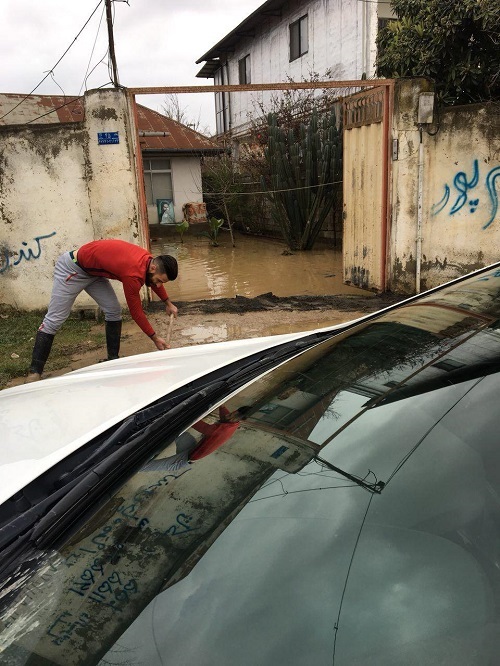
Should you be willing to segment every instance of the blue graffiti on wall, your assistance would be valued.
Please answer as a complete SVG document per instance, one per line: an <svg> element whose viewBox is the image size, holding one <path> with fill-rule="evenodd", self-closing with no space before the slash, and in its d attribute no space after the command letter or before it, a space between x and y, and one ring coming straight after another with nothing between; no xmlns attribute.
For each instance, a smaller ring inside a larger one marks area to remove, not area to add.
<svg viewBox="0 0 500 666"><path fill-rule="evenodd" d="M470 193L478 184L480 179L479 166L477 158L473 163L472 175L469 180L466 173L463 171L458 172L453 179L453 185L456 191L457 195L451 208L448 214L452 215L463 209L465 206L469 206L469 213L475 213L479 206L480 201L479 198L474 198ZM500 166L496 166L487 173L485 180L485 184L488 195L491 208L488 220L483 224L483 229L488 228L495 219L498 211L498 195L496 182L500 175ZM444 194L440 201L433 205L431 209L432 215L436 215L440 212L448 205L451 195L451 189L449 185L445 183Z"/></svg>
<svg viewBox="0 0 500 666"><path fill-rule="evenodd" d="M2 249L3 256L0 260L0 274L4 273L10 266L18 266L23 260L28 261L40 258L42 251L41 240L49 238L56 235L56 231L49 234L37 236L33 239L37 245L35 251L30 248L26 249L28 247L28 243L23 241L22 246L18 252L19 256L15 261L11 263L10 254L7 248Z"/></svg>

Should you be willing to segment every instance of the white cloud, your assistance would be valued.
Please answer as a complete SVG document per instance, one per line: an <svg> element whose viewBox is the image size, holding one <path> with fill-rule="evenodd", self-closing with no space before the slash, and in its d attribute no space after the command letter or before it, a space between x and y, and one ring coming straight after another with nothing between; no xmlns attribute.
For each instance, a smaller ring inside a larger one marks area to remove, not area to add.
<svg viewBox="0 0 500 666"><path fill-rule="evenodd" d="M82 0L76 3L65 0L1 0L0 5L0 56L3 64L0 74L0 93L30 93L45 75L47 80L35 91L41 94L62 94L78 94L83 86L87 70L97 66L88 78L86 88L101 87L110 81L106 57L103 64L98 64L107 52L108 40L103 1L88 24L51 76L47 75L73 41L97 5L99 0ZM129 87L211 84L211 80L195 78L201 66L195 61L262 4L262 0L129 0L129 4L122 2L113 2L115 48L120 84ZM180 101L194 121L201 117L201 125L214 125L213 94L196 94L182 97ZM163 95L140 97L139 102L156 110L161 110Z"/></svg>

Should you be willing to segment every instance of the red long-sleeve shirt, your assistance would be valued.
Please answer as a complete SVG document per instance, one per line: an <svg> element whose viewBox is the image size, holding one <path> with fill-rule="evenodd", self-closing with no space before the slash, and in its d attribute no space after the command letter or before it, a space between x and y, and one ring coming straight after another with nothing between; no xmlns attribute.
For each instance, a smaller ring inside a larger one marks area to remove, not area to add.
<svg viewBox="0 0 500 666"><path fill-rule="evenodd" d="M140 328L149 336L154 335L154 330L143 311L140 295L140 290L146 281L147 270L153 257L148 251L137 245L120 240L108 239L90 242L79 248L77 252L77 261L79 266L90 275L122 281L126 301L131 315ZM163 285L151 285L152 289L162 301L168 300L168 295Z"/></svg>

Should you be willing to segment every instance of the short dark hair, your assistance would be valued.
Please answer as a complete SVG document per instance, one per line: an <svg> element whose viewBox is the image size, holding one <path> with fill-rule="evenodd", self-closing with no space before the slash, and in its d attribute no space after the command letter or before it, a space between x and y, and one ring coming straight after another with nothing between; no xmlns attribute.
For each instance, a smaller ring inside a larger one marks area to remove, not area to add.
<svg viewBox="0 0 500 666"><path fill-rule="evenodd" d="M163 269L163 273L167 275L170 282L176 279L178 275L178 265L177 261L173 256L167 255L160 255L155 258L155 262L161 272L162 267Z"/></svg>

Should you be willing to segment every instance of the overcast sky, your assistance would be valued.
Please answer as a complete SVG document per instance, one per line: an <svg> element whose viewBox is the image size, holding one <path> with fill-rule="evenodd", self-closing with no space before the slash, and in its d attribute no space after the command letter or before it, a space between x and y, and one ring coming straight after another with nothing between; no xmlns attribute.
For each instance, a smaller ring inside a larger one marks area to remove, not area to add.
<svg viewBox="0 0 500 666"><path fill-rule="evenodd" d="M89 88L97 88L109 82L107 50L108 42L106 20L103 1L77 40L70 46L97 6L99 0L0 0L0 52L2 64L0 71L0 93L30 93L43 78L47 77L34 93L76 95ZM203 64L196 65L196 61L247 16L262 4L265 0L130 0L126 2L119 0L113 3L115 51L120 83L127 87L212 84L213 79L200 79L195 76ZM214 128L214 97L212 93L180 96L180 102L192 121ZM161 112L164 95L138 97L139 102ZM70 50L55 68L57 63L69 46ZM85 78L95 68L85 83Z"/></svg>

